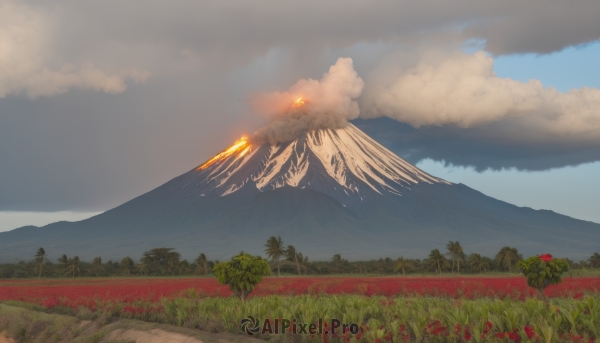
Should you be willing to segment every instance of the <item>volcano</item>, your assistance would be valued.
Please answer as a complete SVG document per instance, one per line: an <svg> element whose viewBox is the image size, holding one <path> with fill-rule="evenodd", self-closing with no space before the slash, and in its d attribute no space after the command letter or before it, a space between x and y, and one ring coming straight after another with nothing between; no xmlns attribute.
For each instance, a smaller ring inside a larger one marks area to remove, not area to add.
<svg viewBox="0 0 600 343"><path fill-rule="evenodd" d="M41 228L29 226L0 234L0 261L11 261L31 258L38 247L43 246L52 258L64 253L88 260L96 256L112 259L128 256L137 257L150 248L165 246L176 248L186 258L193 258L201 252L214 259L225 259L241 251L262 255L264 242L272 235L279 236L312 259L330 259L336 252L351 260L401 256L423 258L434 248L443 249L448 241L460 241L465 251L493 255L504 245L514 246L526 255L548 252L572 258L585 258L598 249L600 242L600 224L579 220L550 211L519 207L492 198L461 184L454 184L431 175L410 164L368 136L351 123L344 128L307 131L295 140L274 145L257 143L242 139L196 168L120 206L83 221L53 223Z"/></svg>

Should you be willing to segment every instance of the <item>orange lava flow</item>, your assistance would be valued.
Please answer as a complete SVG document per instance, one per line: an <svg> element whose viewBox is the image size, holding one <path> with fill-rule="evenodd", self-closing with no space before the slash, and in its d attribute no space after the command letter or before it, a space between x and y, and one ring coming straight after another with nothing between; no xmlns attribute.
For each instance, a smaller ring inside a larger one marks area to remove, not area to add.
<svg viewBox="0 0 600 343"><path fill-rule="evenodd" d="M197 170L201 170L219 161L221 161L239 152L241 153L240 156L243 156L249 149L251 145L247 140L247 137L243 137L238 140L231 146L213 157L197 168Z"/></svg>

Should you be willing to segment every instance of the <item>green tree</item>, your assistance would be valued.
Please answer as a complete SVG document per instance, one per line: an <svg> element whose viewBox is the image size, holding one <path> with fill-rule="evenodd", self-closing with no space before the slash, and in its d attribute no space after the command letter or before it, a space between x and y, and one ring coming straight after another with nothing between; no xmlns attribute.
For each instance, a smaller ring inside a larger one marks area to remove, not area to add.
<svg viewBox="0 0 600 343"><path fill-rule="evenodd" d="M192 271L190 263L185 259L180 262L179 263L177 268L179 272L179 275L186 275L191 273Z"/></svg>
<svg viewBox="0 0 600 343"><path fill-rule="evenodd" d="M91 272L96 276L102 275L104 272L104 268L102 264L102 258L100 257L95 257L92 262L91 265Z"/></svg>
<svg viewBox="0 0 600 343"><path fill-rule="evenodd" d="M538 256L533 256L525 260L519 261L517 266L527 278L527 284L531 287L537 290L539 295L545 298L548 306L548 300L543 296L543 291L549 284L560 284L562 281L562 274L569 269L568 263L564 259L554 258L549 254L545 254Z"/></svg>
<svg viewBox="0 0 600 343"><path fill-rule="evenodd" d="M496 254L495 259L499 266L506 269L510 272L512 272L512 270L520 260L524 259L521 253L520 255L516 248L512 248L507 246L505 246Z"/></svg>
<svg viewBox="0 0 600 343"><path fill-rule="evenodd" d="M596 268L600 267L600 254L597 252L595 252L589 259L590 266L594 268Z"/></svg>
<svg viewBox="0 0 600 343"><path fill-rule="evenodd" d="M229 285L231 291L239 297L243 301L245 301L256 285L262 281L263 276L268 276L271 272L268 262L259 256L252 256L248 254L240 253L232 258L231 261L218 263L214 266L213 271L220 283Z"/></svg>
<svg viewBox="0 0 600 343"><path fill-rule="evenodd" d="M66 272L69 273L69 272L72 273L72 276L74 279L75 275L75 270L77 270L79 274L81 271L79 268L79 266L80 260L78 256L74 256L76 257L70 258L67 261L66 268ZM64 255L63 255L63 256L67 257Z"/></svg>
<svg viewBox="0 0 600 343"><path fill-rule="evenodd" d="M275 262L278 272L278 276L280 276L280 261L281 257L285 256L286 252L283 241L280 237L271 236L265 245L265 251L267 255L271 260Z"/></svg>
<svg viewBox="0 0 600 343"><path fill-rule="evenodd" d="M429 265L429 268L435 268L435 269L441 276L442 269L450 266L449 262L448 261L444 255L438 250L440 249L433 249L429 255L427 260Z"/></svg>
<svg viewBox="0 0 600 343"><path fill-rule="evenodd" d="M405 269L409 269L413 268L413 266L411 262L407 260L405 260L401 255L401 257L397 259L396 264L394 271L395 273L400 271L401 270L402 271L402 275L405 276Z"/></svg>
<svg viewBox="0 0 600 343"><path fill-rule="evenodd" d="M473 253L468 256L467 263L468 263L471 270L481 273L483 271L485 271L489 270L490 266L489 259L485 257L483 257L479 254L475 253Z"/></svg>
<svg viewBox="0 0 600 343"><path fill-rule="evenodd" d="M347 271L349 264L348 260L341 257L341 254L334 254L331 261L331 271L334 273L338 274Z"/></svg>
<svg viewBox="0 0 600 343"><path fill-rule="evenodd" d="M130 276L134 271L135 267L135 263L131 257L127 256L120 261L119 265L121 274L124 275Z"/></svg>
<svg viewBox="0 0 600 343"><path fill-rule="evenodd" d="M39 268L39 273L38 278L42 279L41 278L42 270L44 266L44 263L49 260L45 257L46 255L45 251L41 246L36 253L34 258L34 262Z"/></svg>
<svg viewBox="0 0 600 343"><path fill-rule="evenodd" d="M454 272L455 261L457 265L457 271L459 275L460 273L460 262L465 260L465 255L462 246L461 246L459 241L454 242L450 241L449 242L446 247L452 259L452 272Z"/></svg>
<svg viewBox="0 0 600 343"><path fill-rule="evenodd" d="M166 248L162 247L160 248L155 248L148 251L144 252L140 262L141 271L146 274L153 275L174 275L177 270L180 270L180 259L181 255L172 248Z"/></svg>

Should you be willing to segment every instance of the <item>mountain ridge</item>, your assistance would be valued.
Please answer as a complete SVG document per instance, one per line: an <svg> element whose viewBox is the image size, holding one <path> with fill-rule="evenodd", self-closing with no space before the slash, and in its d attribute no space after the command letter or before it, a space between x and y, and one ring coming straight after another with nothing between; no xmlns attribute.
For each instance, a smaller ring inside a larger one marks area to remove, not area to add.
<svg viewBox="0 0 600 343"><path fill-rule="evenodd" d="M341 129L308 133L294 141L268 147L241 140L201 165L111 210L79 222L56 222L40 228L30 226L0 233L0 261L31 259L37 248L42 245L53 259L63 254L78 255L85 260L98 256L108 259L140 256L143 251L160 246L175 247L186 259L193 259L201 251L211 258L225 259L242 250L255 254L263 254L263 244L270 235L280 236L312 259L329 259L336 252L351 260L399 256L425 258L431 249L444 247L449 240L459 240L465 251L493 255L504 245L515 246L526 255L548 252L576 259L585 258L599 249L600 224L571 218L551 211L519 207L493 198L462 184L454 184L425 173L383 147L351 124Z"/></svg>

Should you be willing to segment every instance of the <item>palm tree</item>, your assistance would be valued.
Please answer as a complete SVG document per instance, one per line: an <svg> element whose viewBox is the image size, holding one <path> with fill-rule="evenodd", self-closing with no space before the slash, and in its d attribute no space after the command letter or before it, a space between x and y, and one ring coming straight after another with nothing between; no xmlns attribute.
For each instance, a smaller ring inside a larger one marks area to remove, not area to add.
<svg viewBox="0 0 600 343"><path fill-rule="evenodd" d="M76 256L72 258L69 258L66 267L66 272L72 271L72 276L74 279L75 270L76 270L80 273L81 273L80 269L78 267L80 260L78 256ZM63 255L63 256L67 257L64 255Z"/></svg>
<svg viewBox="0 0 600 343"><path fill-rule="evenodd" d="M297 270L298 275L300 275L300 266L298 253L296 251L295 247L289 244L286 250L286 256L289 261L294 262L295 265Z"/></svg>
<svg viewBox="0 0 600 343"><path fill-rule="evenodd" d="M439 273L441 276L442 268L449 266L449 263L446 258L438 249L433 249L429 255L428 261L429 265L429 268L435 268Z"/></svg>
<svg viewBox="0 0 600 343"><path fill-rule="evenodd" d="M589 258L589 262L591 266L591 267L596 268L600 267L600 254L597 252L596 252Z"/></svg>
<svg viewBox="0 0 600 343"><path fill-rule="evenodd" d="M209 266L207 258L205 254L204 253L200 253L196 259L193 261L196 263L197 267L197 271L201 271L206 275L208 274L209 270Z"/></svg>
<svg viewBox="0 0 600 343"><path fill-rule="evenodd" d="M284 243L280 237L271 236L265 245L265 251L268 257L275 261L277 268L278 272L278 276L280 276L280 258L286 254L284 247Z"/></svg>
<svg viewBox="0 0 600 343"><path fill-rule="evenodd" d="M512 272L512 268L516 265L517 262L523 259L523 255L519 254L517 249L505 246L495 255L495 261L502 267L508 269L509 272Z"/></svg>
<svg viewBox="0 0 600 343"><path fill-rule="evenodd" d="M456 251L455 243L451 241L449 241L449 242L446 246L448 253L450 256L452 260L452 272L454 272L455 258L455 249Z"/></svg>
<svg viewBox="0 0 600 343"><path fill-rule="evenodd" d="M460 262L465 260L464 259L464 252L462 246L461 246L459 241L454 242L450 241L446 246L449 253L452 259L452 272L454 272L454 270L455 260L457 263L457 269L459 275L460 273Z"/></svg>
<svg viewBox="0 0 600 343"><path fill-rule="evenodd" d="M66 254L63 254L58 260L57 259L58 263L61 267L66 274L68 268L69 262L69 260Z"/></svg>
<svg viewBox="0 0 600 343"><path fill-rule="evenodd" d="M308 256L304 257L302 253L297 253L297 259L300 267L302 267L306 276L308 269L307 265L308 266L309 261Z"/></svg>
<svg viewBox="0 0 600 343"><path fill-rule="evenodd" d="M404 277L405 275L405 269L409 269L413 267L412 263L410 261L406 260L401 256L401 257L397 259L396 264L394 271L395 272L402 270L402 273Z"/></svg>
<svg viewBox="0 0 600 343"><path fill-rule="evenodd" d="M34 261L39 267L39 278L41 279L42 268L43 268L45 262L49 260L45 257L46 255L45 250L41 247L40 247L35 255L34 260Z"/></svg>
<svg viewBox="0 0 600 343"><path fill-rule="evenodd" d="M489 260L485 257L480 256L482 255L475 253L473 253L469 255L468 260L467 260L471 269L480 273L483 271L487 271L490 267Z"/></svg>

